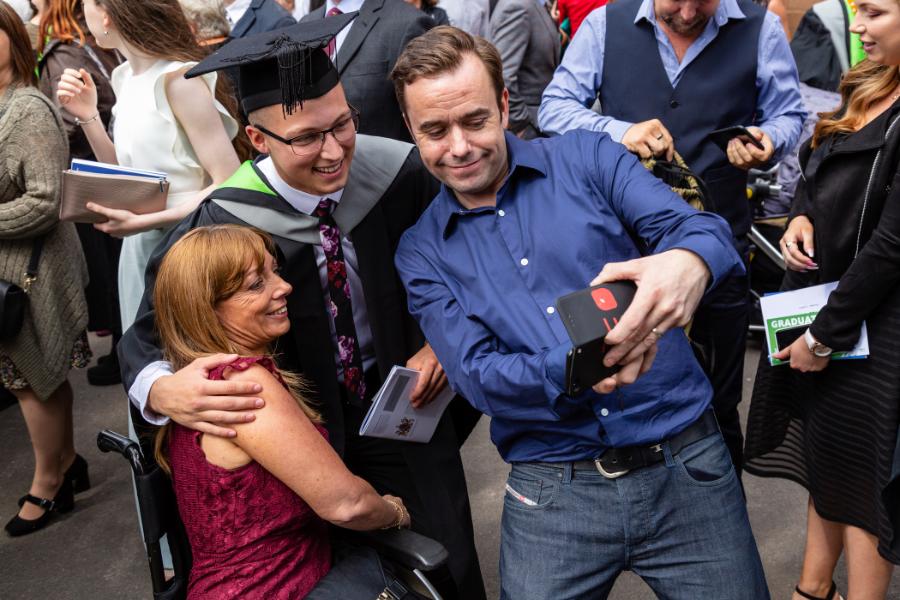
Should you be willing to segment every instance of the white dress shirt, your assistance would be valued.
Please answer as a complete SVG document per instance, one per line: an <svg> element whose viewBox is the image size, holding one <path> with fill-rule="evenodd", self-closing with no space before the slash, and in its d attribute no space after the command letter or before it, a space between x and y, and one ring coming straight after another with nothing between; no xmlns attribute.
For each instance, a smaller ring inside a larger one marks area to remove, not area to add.
<svg viewBox="0 0 900 600"><path fill-rule="evenodd" d="M350 286L353 318L359 343L363 369L367 370L375 365L375 356L373 338L369 324L363 288L358 272L358 260L352 241L346 234L342 234L341 243ZM129 398L139 409L144 419L153 425L164 425L169 419L155 413L147 406L151 386L158 378L174 373L171 365L165 361L156 361L144 367L137 376L129 391ZM315 196L291 187L279 176L271 159L267 158L257 162L257 167L275 190L297 211L311 216L324 196ZM326 257L320 245L315 245L313 249L316 261L325 307L329 304ZM328 312L335 364L339 369L341 364L336 339L335 326L332 318ZM336 203L340 202L344 190L340 190L326 197ZM337 379L343 382L343 375L339 370Z"/></svg>
<svg viewBox="0 0 900 600"><path fill-rule="evenodd" d="M325 14L327 15L328 11L335 7L339 9L343 13L348 13L361 10L365 0L327 0L325 6ZM353 25L352 22L349 27L346 27L337 34L336 40L335 53L339 52L342 45Z"/></svg>
<svg viewBox="0 0 900 600"><path fill-rule="evenodd" d="M310 0L296 0L292 14L295 20L299 21L299 20L310 12Z"/></svg>
<svg viewBox="0 0 900 600"><path fill-rule="evenodd" d="M250 7L252 0L235 0L226 6L225 5L226 17L229 23L232 27L239 21Z"/></svg>

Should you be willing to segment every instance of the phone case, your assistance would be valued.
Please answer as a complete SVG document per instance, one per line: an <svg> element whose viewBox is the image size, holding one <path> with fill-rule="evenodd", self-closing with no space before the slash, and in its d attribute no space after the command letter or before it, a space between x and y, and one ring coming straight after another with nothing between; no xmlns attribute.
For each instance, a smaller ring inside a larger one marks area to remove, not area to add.
<svg viewBox="0 0 900 600"><path fill-rule="evenodd" d="M730 140L737 137L744 138L750 143L762 151L764 147L745 127L737 126L733 126L713 131L708 135L709 139L719 147L723 152L726 151L728 144Z"/></svg>
<svg viewBox="0 0 900 600"><path fill-rule="evenodd" d="M804 333L808 326L802 326L779 330L775 331L776 343L779 351L783 350L795 342Z"/></svg>
<svg viewBox="0 0 900 600"><path fill-rule="evenodd" d="M566 371L566 394L575 395L618 371L618 366L606 367L601 363L607 349L605 342L605 335L613 329L632 301L636 290L635 284L630 281L620 281L595 286L560 297L557 301L557 310L573 343L573 349L567 354Z"/></svg>

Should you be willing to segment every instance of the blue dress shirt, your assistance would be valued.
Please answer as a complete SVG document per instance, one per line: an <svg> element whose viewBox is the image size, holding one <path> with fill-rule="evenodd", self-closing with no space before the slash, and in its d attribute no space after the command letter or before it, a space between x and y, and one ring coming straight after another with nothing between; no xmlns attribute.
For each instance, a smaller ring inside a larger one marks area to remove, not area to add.
<svg viewBox="0 0 900 600"><path fill-rule="evenodd" d="M540 131L560 133L579 128L608 133L618 143L632 124L590 110L602 85L603 64L605 59L606 7L601 7L591 12L582 24L569 46L551 82L544 92L538 118ZM799 90L799 81L795 62L779 19L774 13L767 13L760 35L757 64L758 122L745 125L757 125L769 135L775 147L774 161L778 161L794 147L800 135L806 114ZM699 37L691 44L680 64L671 42L656 21L653 0L644 0L634 21L646 20L653 26L663 66L673 87L677 85L685 69L716 37L720 28L730 20L746 18L735 0L721 0L715 14ZM615 60L628 60L628 49L624 47ZM728 68L728 57L722 57L722 68ZM723 90L723 97L741 91Z"/></svg>
<svg viewBox="0 0 900 600"><path fill-rule="evenodd" d="M492 418L492 438L504 460L557 462L595 458L607 447L657 442L678 432L698 418L711 400L711 386L695 359L682 329L671 330L662 337L654 367L635 383L606 396L589 391L575 398L563 394L565 357L572 344L554 308L557 297L586 287L607 262L620 262L641 256L631 234L641 239L655 253L682 247L700 256L711 270L711 289L731 274L743 273L743 264L733 248L729 226L715 214L697 212L651 174L627 151L604 134L576 130L563 136L526 142L506 133L510 170L493 206L466 211L445 186L415 226L404 234L396 255L396 265L408 292L409 306L448 375L451 387Z"/></svg>

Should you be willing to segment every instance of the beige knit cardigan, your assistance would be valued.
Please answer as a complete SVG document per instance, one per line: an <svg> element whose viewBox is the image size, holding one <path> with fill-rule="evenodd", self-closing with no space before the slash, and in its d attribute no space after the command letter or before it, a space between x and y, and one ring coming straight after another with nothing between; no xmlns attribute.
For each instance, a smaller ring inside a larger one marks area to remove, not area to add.
<svg viewBox="0 0 900 600"><path fill-rule="evenodd" d="M46 236L36 281L32 286L29 296L29 309L20 332L13 340L0 341L0 353L9 357L40 399L46 400L67 378L73 344L87 325L87 309L84 293L87 277L86 265L74 226L58 220L61 173L67 166L68 146L61 119L54 106L34 87L10 87L0 98L0 278L21 286L36 236Z"/></svg>

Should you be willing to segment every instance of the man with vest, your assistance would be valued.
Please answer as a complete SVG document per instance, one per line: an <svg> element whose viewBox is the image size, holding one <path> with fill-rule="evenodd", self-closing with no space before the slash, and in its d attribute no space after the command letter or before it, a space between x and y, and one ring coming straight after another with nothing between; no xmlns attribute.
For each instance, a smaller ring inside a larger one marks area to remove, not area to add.
<svg viewBox="0 0 900 600"><path fill-rule="evenodd" d="M231 222L256 227L270 233L280 249L281 276L294 287L286 303L292 329L276 342L279 366L302 375L310 385L312 400L323 415L330 441L351 470L382 492L400 496L411 512L413 529L441 542L449 550L449 576L438 583L445 598L485 598L475 547L469 504L456 433L448 411L441 420L430 442L422 444L363 437L358 432L372 399L395 364L422 371L413 401L428 402L447 385L441 367L407 310L404 290L393 266L393 254L403 232L416 221L437 191L437 184L424 168L415 147L405 142L357 134L359 114L348 103L334 65L323 50L333 36L353 19L355 12L234 41L187 73L189 77L228 67L238 67L241 105L248 118L247 134L261 157L245 164L163 240L147 266L147 287L137 319L119 346L124 382L136 413L157 426L170 418L185 426L212 435L234 435L228 424L252 420L257 401L254 386L205 378L223 357L202 358L174 374L162 357L154 325L153 291L157 269L167 249L193 227Z"/></svg>
<svg viewBox="0 0 900 600"><path fill-rule="evenodd" d="M581 128L605 132L641 157L662 156L670 160L676 150L706 183L711 196L708 207L729 221L739 253L748 260L748 239L752 216L746 194L747 170L777 162L795 146L805 117L795 64L778 18L748 0L622 0L593 11L585 20L543 96L538 122L543 131L559 133ZM691 336L713 386L715 411L736 467L741 468L743 440L737 406L741 400L744 351L750 309L747 278L734 278L703 302L691 327ZM713 131L732 126L747 126L763 148L733 138L724 152L707 137ZM591 108L597 99L600 104L600 115Z"/></svg>

